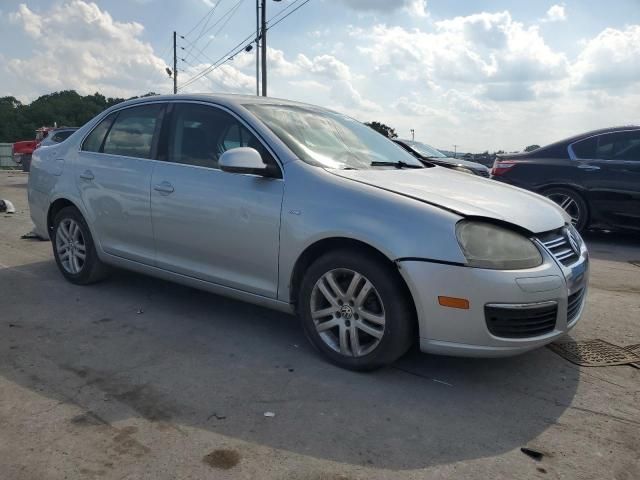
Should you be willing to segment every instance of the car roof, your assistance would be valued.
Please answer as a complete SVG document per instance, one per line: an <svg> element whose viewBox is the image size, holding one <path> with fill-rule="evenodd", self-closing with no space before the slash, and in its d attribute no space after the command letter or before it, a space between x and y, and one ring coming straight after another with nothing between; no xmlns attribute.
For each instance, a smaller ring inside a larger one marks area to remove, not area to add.
<svg viewBox="0 0 640 480"><path fill-rule="evenodd" d="M628 125L626 126L620 126L604 128L593 130L569 137L559 141L553 143L548 145L548 146L556 144L567 144L572 143L579 140L593 136L598 135L609 133L613 133L621 131L633 130L640 129L640 125Z"/></svg>
<svg viewBox="0 0 640 480"><path fill-rule="evenodd" d="M272 105L295 106L318 110L330 111L332 110L315 105L273 97L265 97L252 95L230 94L199 93L195 94L159 95L138 98L119 103L111 108L116 109L120 107L139 104L162 101L188 100L193 101L202 101L214 103L224 106L231 107L241 107L249 104L256 105L263 104Z"/></svg>

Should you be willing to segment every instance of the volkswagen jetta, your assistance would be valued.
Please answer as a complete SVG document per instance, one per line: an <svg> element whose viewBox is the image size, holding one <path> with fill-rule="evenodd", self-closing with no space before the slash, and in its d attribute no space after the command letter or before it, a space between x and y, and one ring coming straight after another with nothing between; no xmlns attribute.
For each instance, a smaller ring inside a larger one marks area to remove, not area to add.
<svg viewBox="0 0 640 480"><path fill-rule="evenodd" d="M347 116L314 106L269 98L214 95L183 95L137 99L109 108L60 144L34 153L29 184L29 202L37 233L52 240L54 257L63 276L74 284L89 284L104 277L108 267L122 267L288 312L296 312L311 343L330 360L346 368L366 370L394 362L417 340L423 352L488 357L517 354L546 344L568 332L578 322L585 300L588 272L588 252L566 213L550 200L518 188L436 166L425 166L395 143Z"/></svg>

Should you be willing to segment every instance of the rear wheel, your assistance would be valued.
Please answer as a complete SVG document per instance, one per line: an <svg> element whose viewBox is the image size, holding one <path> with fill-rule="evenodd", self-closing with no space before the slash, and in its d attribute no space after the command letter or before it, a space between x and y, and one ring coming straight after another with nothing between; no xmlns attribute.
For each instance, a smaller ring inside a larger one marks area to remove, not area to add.
<svg viewBox="0 0 640 480"><path fill-rule="evenodd" d="M93 283L100 280L106 276L107 268L98 258L90 231L83 217L75 207L66 207L55 216L52 237L52 241L55 260L63 276L72 283L81 285Z"/></svg>
<svg viewBox="0 0 640 480"><path fill-rule="evenodd" d="M315 347L334 363L342 367L355 370L371 370L391 363L401 356L408 350L415 338L415 322L413 306L397 272L374 257L350 251L338 251L324 255L311 265L303 279L300 295L300 314L305 332Z"/></svg>
<svg viewBox="0 0 640 480"><path fill-rule="evenodd" d="M572 190L564 188L553 188L543 192L542 194L560 206L571 218L571 222L578 231L582 231L587 227L588 217L588 206L582 197L576 192Z"/></svg>

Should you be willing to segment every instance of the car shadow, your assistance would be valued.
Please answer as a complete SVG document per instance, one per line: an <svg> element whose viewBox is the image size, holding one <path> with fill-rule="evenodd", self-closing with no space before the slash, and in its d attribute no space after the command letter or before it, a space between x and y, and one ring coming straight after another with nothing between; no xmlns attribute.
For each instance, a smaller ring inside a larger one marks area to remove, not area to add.
<svg viewBox="0 0 640 480"><path fill-rule="evenodd" d="M590 230L583 233L583 237L587 245L591 257L596 259L603 260L625 262L636 262L640 263L640 233L624 231Z"/></svg>
<svg viewBox="0 0 640 480"><path fill-rule="evenodd" d="M257 444L322 459L356 465L393 469L411 469L497 455L528 444L559 418L572 402L579 382L579 371L545 348L514 358L481 360L428 356L414 350L391 367L367 374L346 371L329 365L311 349L294 317L137 274L117 272L106 282L82 288L63 281L52 260L0 271L0 285L11 285L11 294L0 297L0 374L13 382L61 402L80 405L91 418L110 423L137 417L164 424L196 427ZM273 412L275 417L265 417L265 412Z"/></svg>

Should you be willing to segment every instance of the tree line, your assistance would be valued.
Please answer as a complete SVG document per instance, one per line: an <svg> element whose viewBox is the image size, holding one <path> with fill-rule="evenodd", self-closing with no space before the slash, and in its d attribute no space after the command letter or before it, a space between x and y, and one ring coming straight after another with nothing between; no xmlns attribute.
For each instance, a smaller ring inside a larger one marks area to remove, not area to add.
<svg viewBox="0 0 640 480"><path fill-rule="evenodd" d="M35 138L35 130L43 126L53 126L54 122L59 126L81 126L102 111L127 99L107 97L99 93L83 96L72 90L68 90L44 95L27 104L23 103L12 96L0 97L0 143L11 143L21 140L27 140ZM143 96L155 95L153 92Z"/></svg>

